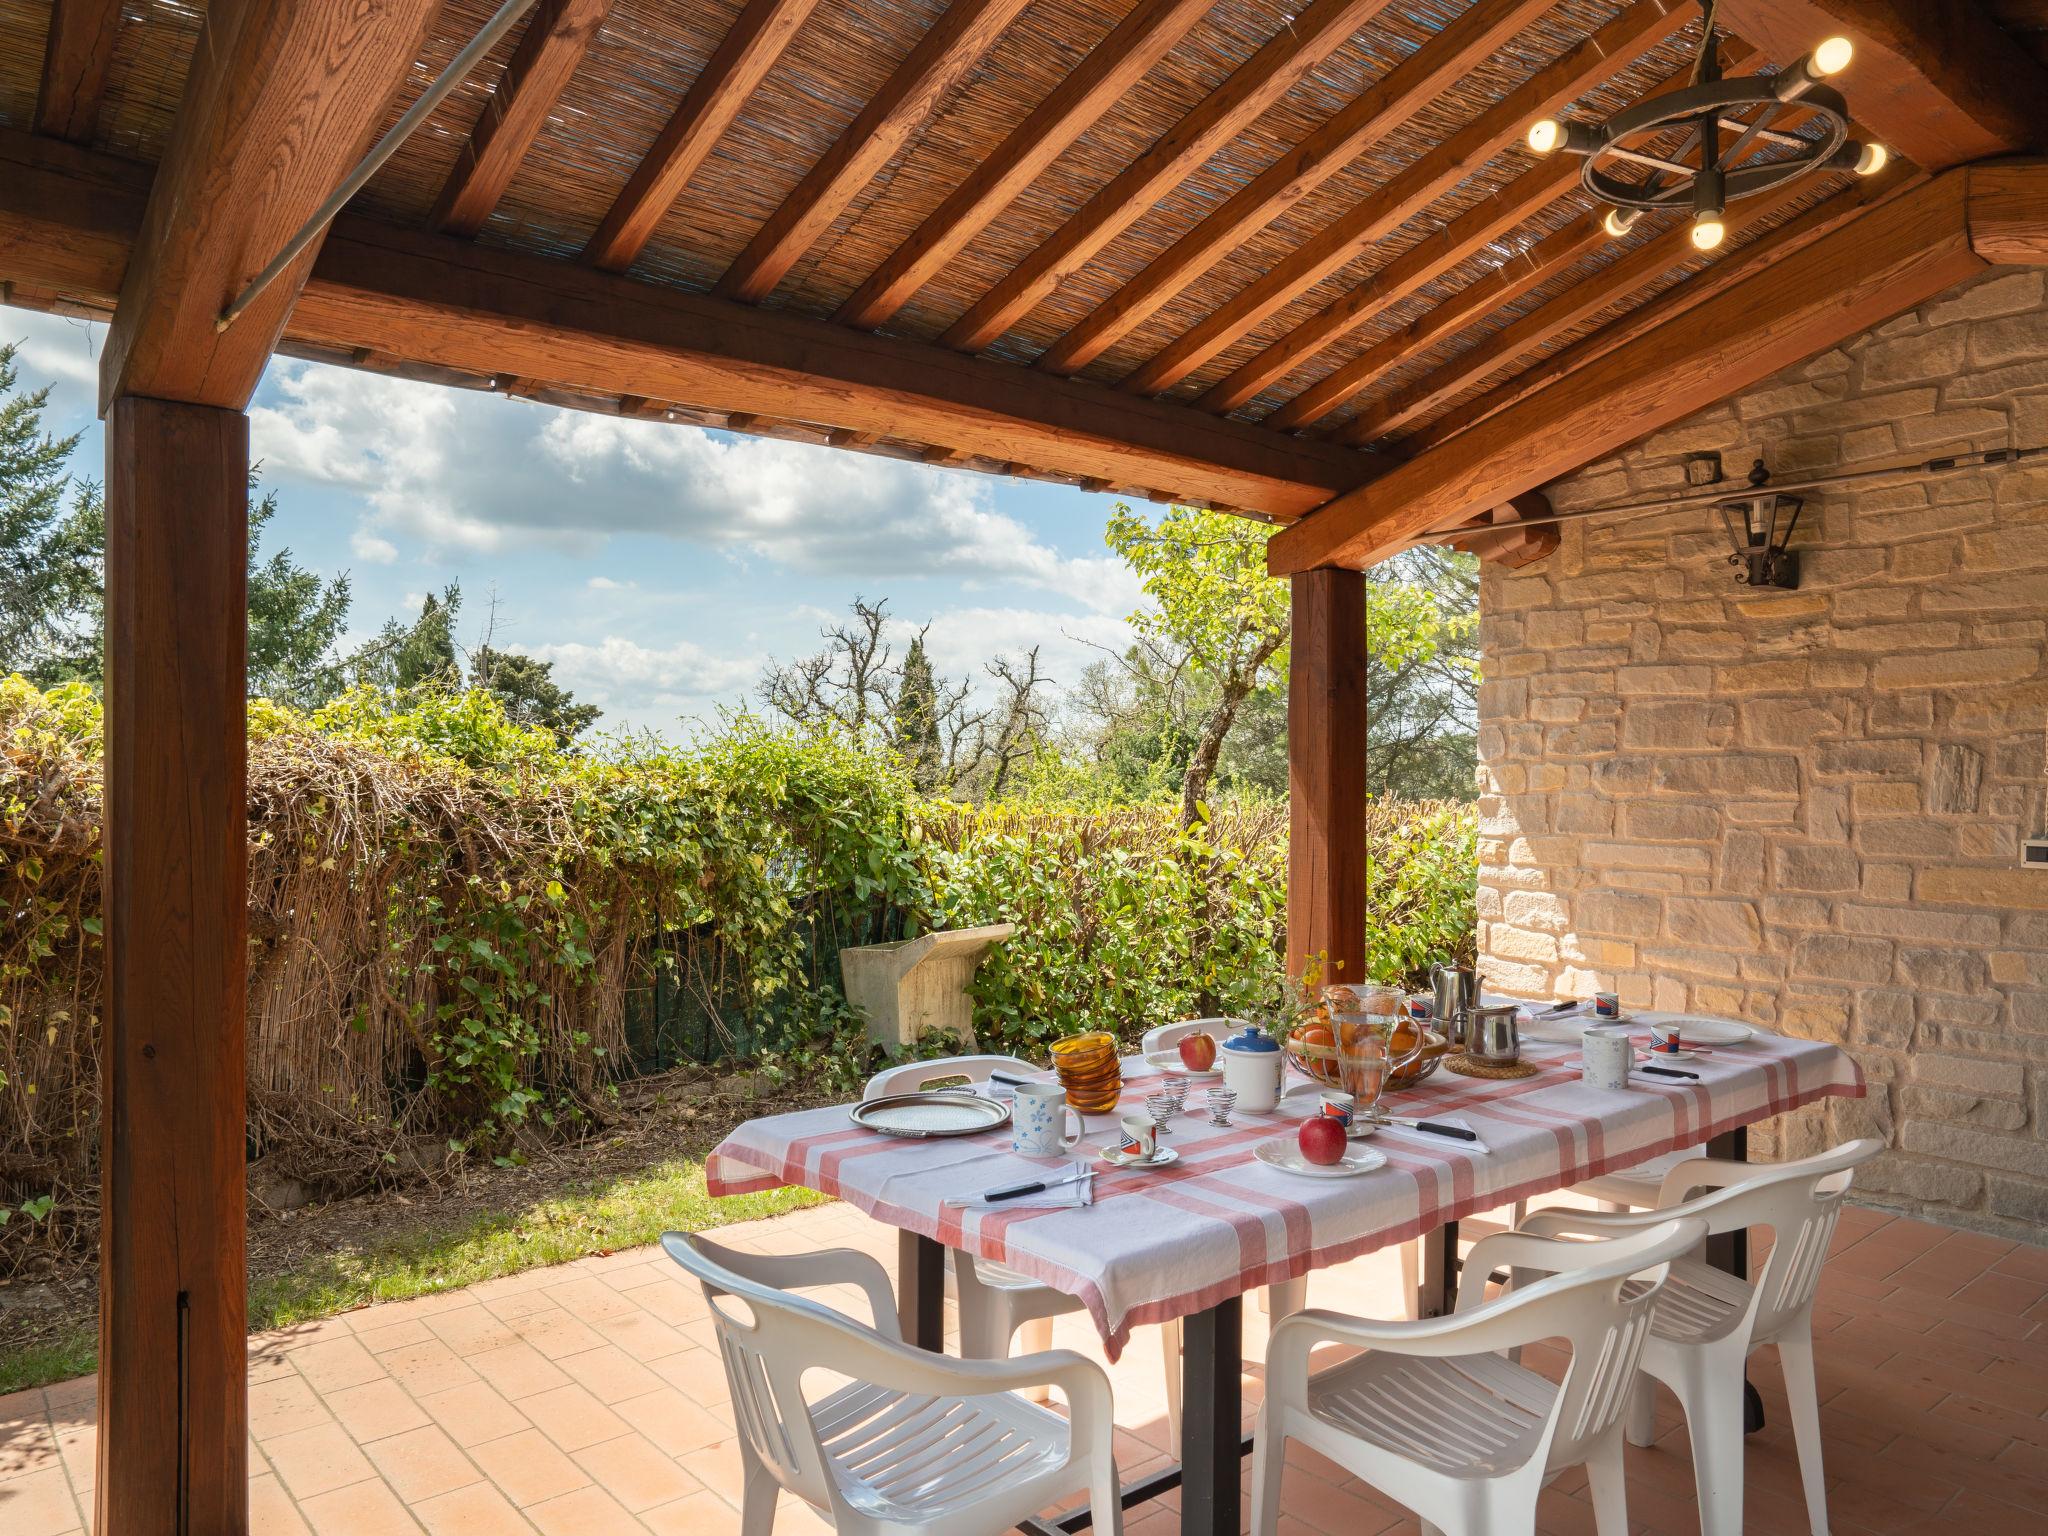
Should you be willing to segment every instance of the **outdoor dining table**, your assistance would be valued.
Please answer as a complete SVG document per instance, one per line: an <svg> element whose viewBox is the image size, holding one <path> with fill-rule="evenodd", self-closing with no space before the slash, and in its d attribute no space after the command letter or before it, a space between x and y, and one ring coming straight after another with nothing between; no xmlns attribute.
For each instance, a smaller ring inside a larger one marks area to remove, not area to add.
<svg viewBox="0 0 2048 1536"><path fill-rule="evenodd" d="M1061 1208L966 1209L948 1200L1038 1177L1061 1161L1013 1153L1008 1129L939 1141L886 1136L852 1124L843 1105L746 1121L713 1151L706 1169L714 1196L800 1185L839 1198L899 1230L899 1310L906 1340L942 1349L945 1249L958 1248L1079 1298L1115 1360L1136 1327L1180 1317L1184 1334L1180 1465L1124 1488L1126 1508L1180 1486L1182 1536L1236 1536L1239 1518L1240 1459L1251 1443L1241 1432L1241 1297L1247 1291L1425 1236L1423 1316L1445 1313L1455 1304L1458 1219L1706 1142L1715 1156L1745 1157L1747 1126L1826 1096L1861 1096L1864 1080L1850 1056L1826 1042L1763 1034L1683 1063L1698 1079L1636 1077L1621 1091L1582 1083L1576 1046L1525 1041L1522 1058L1538 1070L1521 1080L1488 1080L1439 1071L1382 1106L1400 1116L1459 1120L1478 1134L1484 1151L1450 1138L1382 1131L1366 1144L1386 1156L1385 1166L1351 1178L1304 1178L1255 1159L1257 1143L1294 1132L1318 1102L1314 1091L1292 1091L1272 1114L1235 1113L1227 1129L1208 1123L1196 1092L1166 1138L1178 1158L1154 1171L1096 1165L1092 1205ZM1138 1057L1125 1059L1122 1112L1140 1111L1164 1074ZM1091 1116L1077 1156L1093 1157L1116 1132L1114 1116ZM1746 1246L1717 1238L1709 1260L1746 1274ZM1078 1531L1091 1520L1085 1509L1026 1529ZM1637 1013L1644 1025L1677 1016Z"/></svg>

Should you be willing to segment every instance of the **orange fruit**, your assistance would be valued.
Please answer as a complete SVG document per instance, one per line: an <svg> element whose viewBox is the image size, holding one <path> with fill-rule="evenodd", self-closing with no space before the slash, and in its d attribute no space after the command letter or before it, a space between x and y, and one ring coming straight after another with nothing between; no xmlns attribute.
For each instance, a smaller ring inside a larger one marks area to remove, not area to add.
<svg viewBox="0 0 2048 1536"><path fill-rule="evenodd" d="M1333 1047L1335 1042L1332 1030L1325 1024L1318 1023L1307 1026L1297 1031L1293 1038L1298 1044L1307 1046Z"/></svg>
<svg viewBox="0 0 2048 1536"><path fill-rule="evenodd" d="M1393 1033L1391 1043L1393 1052L1397 1057L1415 1049L1420 1041L1419 1027L1412 1023L1404 1022L1396 1027Z"/></svg>

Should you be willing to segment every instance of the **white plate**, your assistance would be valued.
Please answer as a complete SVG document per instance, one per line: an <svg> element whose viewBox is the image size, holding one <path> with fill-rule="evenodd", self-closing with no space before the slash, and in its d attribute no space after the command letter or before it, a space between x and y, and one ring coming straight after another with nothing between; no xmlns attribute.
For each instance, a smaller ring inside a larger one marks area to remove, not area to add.
<svg viewBox="0 0 2048 1536"><path fill-rule="evenodd" d="M1147 1064L1161 1071L1203 1080L1218 1078L1222 1075L1220 1066L1215 1066L1205 1071L1197 1071L1187 1066L1176 1049L1149 1053L1144 1058Z"/></svg>
<svg viewBox="0 0 2048 1536"><path fill-rule="evenodd" d="M1179 1155L1175 1148L1159 1147L1150 1158L1142 1158L1126 1154L1114 1147L1104 1147L1100 1153L1102 1160L1115 1167L1148 1170L1165 1166L1177 1160Z"/></svg>
<svg viewBox="0 0 2048 1536"><path fill-rule="evenodd" d="M1647 1063L1652 1065L1662 1062L1682 1062L1696 1060L1699 1054L1689 1049L1671 1051L1662 1049L1640 1048L1639 1053Z"/></svg>
<svg viewBox="0 0 2048 1536"><path fill-rule="evenodd" d="M1373 1149L1347 1145L1342 1161L1331 1166L1310 1163L1301 1153L1296 1136L1284 1136L1259 1143L1254 1150L1257 1159L1283 1171L1314 1178L1342 1178L1369 1172L1386 1165L1386 1157Z"/></svg>
<svg viewBox="0 0 2048 1536"><path fill-rule="evenodd" d="M883 1134L914 1138L935 1138L968 1135L991 1131L1009 1123L1012 1113L1009 1104L961 1091L937 1090L925 1093L894 1094L864 1101L850 1109L850 1118L858 1125Z"/></svg>
<svg viewBox="0 0 2048 1536"><path fill-rule="evenodd" d="M1656 1028L1668 1025L1678 1027L1682 1040L1703 1046L1732 1046L1747 1043L1755 1037L1756 1032L1748 1026L1736 1022L1715 1019L1686 1017L1660 1021L1650 1029L1654 1036Z"/></svg>

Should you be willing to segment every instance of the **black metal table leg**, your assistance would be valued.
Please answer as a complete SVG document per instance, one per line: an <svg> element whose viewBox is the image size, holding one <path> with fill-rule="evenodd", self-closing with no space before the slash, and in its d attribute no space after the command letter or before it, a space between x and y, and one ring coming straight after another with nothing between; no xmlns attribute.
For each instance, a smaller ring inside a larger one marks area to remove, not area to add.
<svg viewBox="0 0 2048 1536"><path fill-rule="evenodd" d="M1706 1243L1707 1260L1713 1267L1746 1280L1750 1278L1749 1236L1746 1229L1711 1236ZM1709 1157L1747 1163L1747 1129L1746 1125L1711 1139L1706 1148ZM1755 1433L1766 1425L1763 1404L1755 1387L1744 1377L1744 1433Z"/></svg>
<svg viewBox="0 0 2048 1536"><path fill-rule="evenodd" d="M897 1289L898 1321L903 1340L928 1351L942 1352L944 1344L944 1283L947 1258L945 1247L934 1239L900 1229Z"/></svg>
<svg viewBox="0 0 2048 1536"><path fill-rule="evenodd" d="M1181 1536L1236 1536L1239 1531L1241 1460L1243 1450L1241 1376L1242 1358L1241 1297L1233 1296L1208 1309L1187 1316L1182 1322Z"/></svg>
<svg viewBox="0 0 2048 1536"><path fill-rule="evenodd" d="M1422 1237L1415 1313L1419 1319L1446 1316L1455 1310L1460 1267L1458 1222L1452 1220Z"/></svg>

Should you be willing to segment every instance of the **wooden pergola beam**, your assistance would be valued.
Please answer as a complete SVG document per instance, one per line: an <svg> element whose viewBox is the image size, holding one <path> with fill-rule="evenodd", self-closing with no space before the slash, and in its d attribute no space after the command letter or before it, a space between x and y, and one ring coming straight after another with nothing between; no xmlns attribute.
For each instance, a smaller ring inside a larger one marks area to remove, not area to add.
<svg viewBox="0 0 2048 1536"><path fill-rule="evenodd" d="M1521 138L1531 119L1557 111L1593 87L1621 72L1657 40L1678 28L1678 0L1638 0L1635 5L1572 50L1552 62L1285 257L1124 379L1119 387L1135 394L1158 394L1179 383L1291 303L1396 230Z"/></svg>
<svg viewBox="0 0 2048 1536"><path fill-rule="evenodd" d="M1596 217L1553 234L1443 300L1407 326L1362 351L1264 419L1264 425L1290 430L1316 421L1370 387L1374 381L1480 319L1532 291L1600 247L1607 237Z"/></svg>
<svg viewBox="0 0 2048 1536"><path fill-rule="evenodd" d="M890 319L1111 106L1134 86L1210 8L1213 0L1141 0L1095 48L863 283L834 316L842 323L870 330Z"/></svg>
<svg viewBox="0 0 2048 1536"><path fill-rule="evenodd" d="M613 203L583 252L583 260L604 270L622 272L631 267L675 201L811 13L818 0L749 0Z"/></svg>
<svg viewBox="0 0 2048 1536"><path fill-rule="evenodd" d="M613 0L541 0L530 15L504 73L482 111L437 200L430 222L443 232L467 237L475 235L489 218L609 14Z"/></svg>
<svg viewBox="0 0 2048 1536"><path fill-rule="evenodd" d="M1722 21L1772 52L1781 64L1789 63L1832 34L1848 36L1857 53L1839 84L1858 115L1894 149L1930 172L1991 156L2048 148L2048 74L1992 19L1979 0L1719 0Z"/></svg>
<svg viewBox="0 0 2048 1536"><path fill-rule="evenodd" d="M1434 447L1522 399L1551 387L1559 380L1735 285L1764 263L1781 260L1879 204L1926 181L1923 171L1898 163L1890 172L1857 184L1770 230L1741 251L1742 260L1718 262L1671 286L1655 298L1537 361L1487 392L1445 413L1402 440L1401 452L1411 456Z"/></svg>
<svg viewBox="0 0 2048 1536"><path fill-rule="evenodd" d="M317 242L224 332L215 323L242 287L278 253L366 151L394 95L406 78L437 6L436 0L365 0L352 6L300 5L281 0L221 0L209 9L169 143L159 165L100 363L102 407L126 393L241 409L262 373L317 249Z"/></svg>
<svg viewBox="0 0 2048 1536"><path fill-rule="evenodd" d="M765 223L714 286L717 296L752 303L766 297L931 113L945 94L981 59L1028 0L954 0L876 94Z"/></svg>
<svg viewBox="0 0 2048 1536"><path fill-rule="evenodd" d="M1455 442L1412 458L1276 535L1268 546L1269 570L1280 576L1324 565L1369 565L1415 535L1457 524L1565 474L1923 301L1984 269L1988 262L1972 248L1968 173L1951 173L1887 202L1782 260L1763 265L1718 295L1475 427ZM2048 196L2048 167L2030 177L2037 195Z"/></svg>
<svg viewBox="0 0 2048 1536"><path fill-rule="evenodd" d="M1554 157L1538 163L1488 199L1454 219L1263 349L1201 394L1193 403L1199 408L1222 413L1243 405L1342 335L1358 329L1450 271L1557 200L1577 185L1579 164L1568 157ZM1314 419L1357 392L1348 387L1356 373L1349 364L1314 387L1329 404L1304 399L1281 406L1266 419L1269 426L1288 427ZM1723 67L1728 73L1756 62L1757 56L1723 47ZM1691 72L1689 63L1650 89L1654 92L1679 83ZM1414 323L1435 329L1435 311ZM1440 307L1458 304L1466 289Z"/></svg>
<svg viewBox="0 0 2048 1536"><path fill-rule="evenodd" d="M1393 0L1316 0L1085 204L980 299L941 336L943 345L967 352L982 350L1026 315L1107 244L1152 208L1164 192L1184 180Z"/></svg>
<svg viewBox="0 0 2048 1536"><path fill-rule="evenodd" d="M1160 487L1181 496L1292 517L1361 482L1371 465L1362 455L1085 383L779 311L734 304L576 265L344 215L335 225L284 334L290 343L341 361L361 353L481 375L507 374L614 399L622 391L720 411L809 422L889 439L944 443L996 462L1023 460L1056 474ZM0 277L100 304L118 287L140 213L147 170L113 157L0 129Z"/></svg>
<svg viewBox="0 0 2048 1536"><path fill-rule="evenodd" d="M1038 367L1062 375L1078 371L1163 307L1189 284L1337 172L1347 168L1369 146L1425 108L1554 5L1555 0L1482 0L1358 95L1239 190L1056 341L1035 361Z"/></svg>
<svg viewBox="0 0 2048 1536"><path fill-rule="evenodd" d="M93 140L121 19L121 0L57 0L52 9L34 118L36 132L87 145Z"/></svg>

